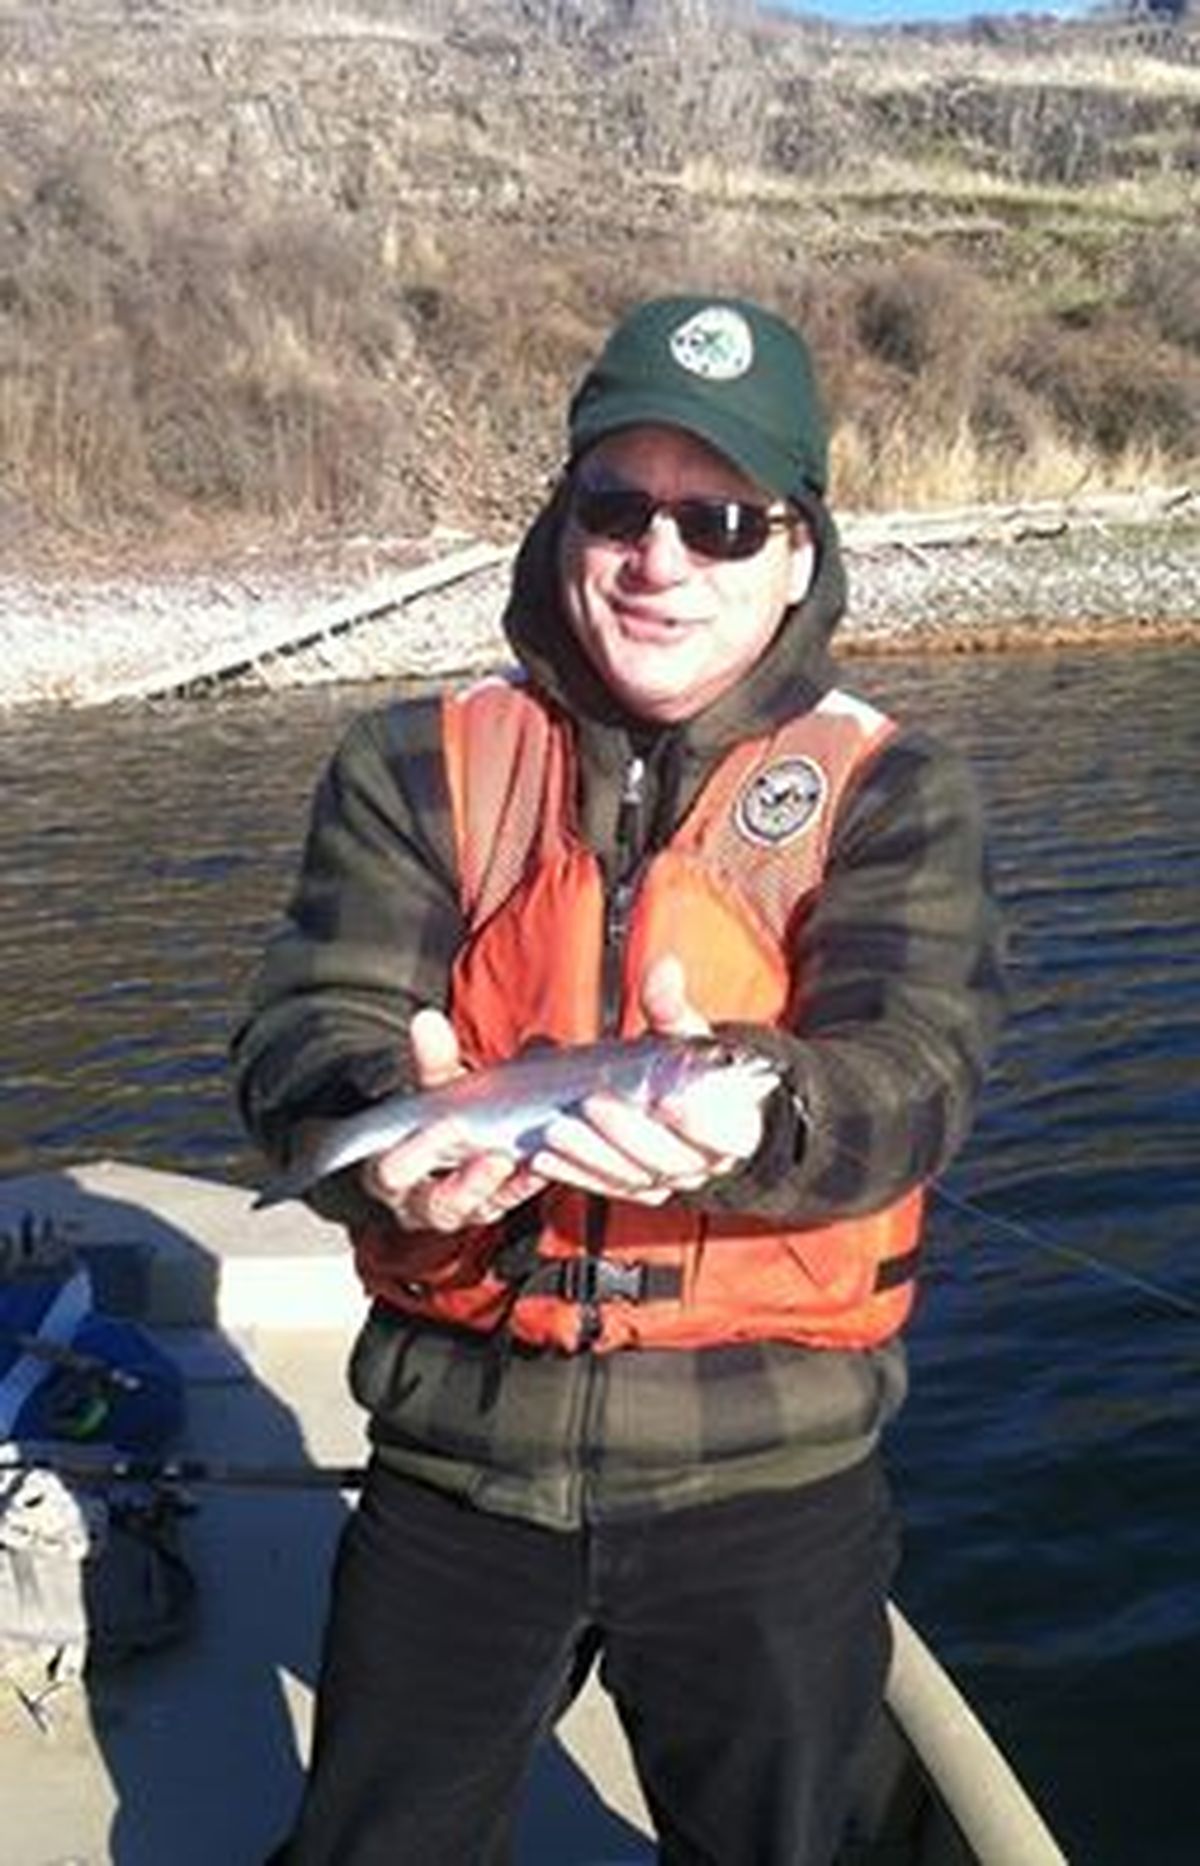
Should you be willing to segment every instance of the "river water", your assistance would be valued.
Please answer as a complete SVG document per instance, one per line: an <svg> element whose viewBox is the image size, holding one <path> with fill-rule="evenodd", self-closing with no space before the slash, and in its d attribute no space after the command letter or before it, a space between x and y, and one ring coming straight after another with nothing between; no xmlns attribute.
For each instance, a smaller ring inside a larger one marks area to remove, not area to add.
<svg viewBox="0 0 1200 1866"><path fill-rule="evenodd" d="M973 754L990 802L998 877L1012 928L1013 1015L976 1132L934 1204L925 1294L912 1332L913 1394L890 1443L908 1537L900 1598L1001 1738L1078 1866L1191 1866L1200 1855L1190 1793L1200 1710L1200 1284L1195 1235L1200 1194L1200 842L1197 837L1200 676L1188 650L1125 654L865 661L850 670L859 690L935 727ZM254 957L281 904L301 841L312 782L342 723L377 692L331 689L98 714L17 714L2 727L0 857L7 899L0 925L0 1174L107 1156L249 1183L259 1171L231 1111L224 1048Z"/></svg>

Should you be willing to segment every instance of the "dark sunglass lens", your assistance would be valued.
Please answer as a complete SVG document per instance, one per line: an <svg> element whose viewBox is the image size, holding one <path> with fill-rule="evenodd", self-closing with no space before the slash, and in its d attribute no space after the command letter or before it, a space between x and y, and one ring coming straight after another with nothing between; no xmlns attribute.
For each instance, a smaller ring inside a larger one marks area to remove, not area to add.
<svg viewBox="0 0 1200 1866"><path fill-rule="evenodd" d="M766 542L770 529L770 518L762 508L738 501L686 500L675 509L681 537L688 548L712 558L729 559L745 558L758 552Z"/></svg>
<svg viewBox="0 0 1200 1866"><path fill-rule="evenodd" d="M634 542L643 535L653 516L654 504L649 495L638 489L612 488L592 488L580 486L576 489L574 504L576 515L583 529L594 535L624 542Z"/></svg>
<svg viewBox="0 0 1200 1866"><path fill-rule="evenodd" d="M590 487L582 483L574 489L574 512L580 526L591 535L632 545L642 539L659 510L673 518L685 547L694 554L716 560L731 560L751 557L765 545L773 523L767 509L743 501L696 498L659 502L643 489L622 487Z"/></svg>

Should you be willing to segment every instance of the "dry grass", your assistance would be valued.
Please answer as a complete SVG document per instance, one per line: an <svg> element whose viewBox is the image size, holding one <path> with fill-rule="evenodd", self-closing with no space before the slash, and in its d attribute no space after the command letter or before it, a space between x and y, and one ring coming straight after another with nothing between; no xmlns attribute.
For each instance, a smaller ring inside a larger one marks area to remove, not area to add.
<svg viewBox="0 0 1200 1866"><path fill-rule="evenodd" d="M8 504L65 526L164 529L185 518L329 528L382 524L419 531L435 517L502 528L524 518L558 458L564 395L613 318L646 287L635 265L589 253L551 259L480 237L468 257L427 228L416 241L392 228L384 239L313 212L239 224L188 203L133 216L60 174L34 258L0 250L0 486ZM1173 236L1168 246L1142 245L1121 306L1097 316L1050 315L963 262L930 256L785 276L731 262L724 284L752 291L800 319L816 348L833 416L838 497L859 509L1046 495L1130 484L1152 469L1183 478L1200 463L1200 253Z"/></svg>
<svg viewBox="0 0 1200 1866"><path fill-rule="evenodd" d="M1170 483L1180 468L1159 449L1130 446L1106 458L1074 445L1058 431L1049 427L1034 434L1019 456L1008 455L981 442L965 420L938 450L913 442L903 425L881 440L850 421L838 429L833 444L833 474L847 508L869 512L893 509L907 510L1072 499L1098 492L1134 491Z"/></svg>
<svg viewBox="0 0 1200 1866"><path fill-rule="evenodd" d="M1154 98L1181 97L1193 102L1200 93L1200 69L1193 63L1171 61L1148 47L1135 25L1123 28L1115 22L1100 36L1065 24L1051 41L1040 35L1028 46L1017 36L1000 34L998 43L990 47L978 34L964 38L934 37L919 43L909 39L898 58L896 40L863 38L840 41L829 60L828 75L867 93L908 89L916 91L933 84L973 84L1000 88L1100 90Z"/></svg>
<svg viewBox="0 0 1200 1866"><path fill-rule="evenodd" d="M1129 166L1062 180L1010 98L1014 86L1078 86L1131 99L1161 95L1194 109L1200 71L1084 46L1065 31L1051 52L939 42L899 50L864 37L835 43L778 26L769 69L797 87L763 102L761 65L741 64L731 37L717 101L689 95L687 62L669 61L672 89L634 40L603 70L631 74L610 144L588 67L538 66L546 36L528 42L529 88L520 112L514 78L487 92L482 57L462 68L483 87L477 97L434 60L438 83L393 113L388 87L364 90L357 113L304 115L316 67L289 65L282 112L318 181L301 187L288 142L277 182L170 180L121 159L121 123L102 128L90 85L80 86L88 127L62 137L8 126L0 172L0 528L163 535L183 526L424 530L433 519L508 533L530 512L560 455L565 395L614 317L640 295L688 286L741 291L774 304L809 330L831 404L837 498L860 509L1059 495L1200 474L1200 239L1193 227L1198 165L1172 153L1177 115L1128 139ZM366 71L397 41L445 48L438 6L349 0L271 9L287 52L328 32L348 70ZM920 130L928 85L999 86L994 138ZM771 138L806 126L815 83L840 142L803 174ZM362 124L383 125L349 201L335 154ZM504 13L480 2L460 15L460 38ZM260 32L267 16L232 9L220 31ZM175 130L148 113L143 147ZM711 90L712 56L693 79ZM579 141L559 152L564 124Z"/></svg>

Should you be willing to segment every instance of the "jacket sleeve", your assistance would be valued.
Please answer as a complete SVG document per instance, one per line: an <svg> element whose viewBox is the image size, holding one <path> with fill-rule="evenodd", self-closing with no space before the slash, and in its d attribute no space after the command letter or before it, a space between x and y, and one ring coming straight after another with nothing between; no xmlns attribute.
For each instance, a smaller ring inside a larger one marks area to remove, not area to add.
<svg viewBox="0 0 1200 1866"><path fill-rule="evenodd" d="M709 1187L696 1204L807 1223L876 1209L944 1169L968 1132L983 1075L1003 1016L1000 920L990 884L979 795L966 762L928 738L907 734L890 742L847 797L835 831L823 888L795 935L793 962L798 1007L789 1030L740 1032L783 1064L787 1088L772 1099L764 1145L746 1167Z"/></svg>
<svg viewBox="0 0 1200 1866"><path fill-rule="evenodd" d="M436 701L417 701L365 716L348 730L316 792L299 876L280 928L269 943L251 987L247 1014L233 1036L232 1054L239 1107L250 1134L274 1162L287 1163L302 1123L347 1115L390 1092L413 1085L406 1035L413 1012L423 1004L445 1006L450 960L462 937ZM314 1202L331 1217L353 1216L366 1196L335 1180Z"/></svg>

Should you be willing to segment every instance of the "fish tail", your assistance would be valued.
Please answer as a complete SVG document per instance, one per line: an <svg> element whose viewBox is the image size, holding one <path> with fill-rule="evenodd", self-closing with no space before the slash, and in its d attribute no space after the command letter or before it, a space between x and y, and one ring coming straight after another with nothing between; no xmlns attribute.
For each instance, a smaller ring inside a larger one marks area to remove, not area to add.
<svg viewBox="0 0 1200 1866"><path fill-rule="evenodd" d="M253 1201L252 1210L264 1210L284 1202L301 1197L311 1182L311 1176L307 1169L296 1168L285 1172L270 1180Z"/></svg>

